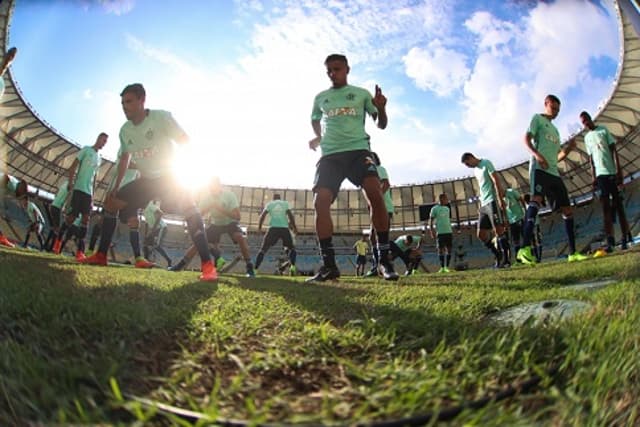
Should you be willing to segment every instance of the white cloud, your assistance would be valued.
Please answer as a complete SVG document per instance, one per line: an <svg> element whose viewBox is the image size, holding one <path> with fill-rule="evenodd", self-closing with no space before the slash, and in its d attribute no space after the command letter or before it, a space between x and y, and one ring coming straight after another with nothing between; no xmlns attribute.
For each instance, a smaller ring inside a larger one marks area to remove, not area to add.
<svg viewBox="0 0 640 427"><path fill-rule="evenodd" d="M414 80L417 87L424 90L431 90L441 97L449 95L454 91L460 88L469 75L470 70L466 65L466 58L463 54L453 50L445 48L439 40L431 41L425 50L417 47L412 48L402 59L404 63L407 76Z"/></svg>
<svg viewBox="0 0 640 427"><path fill-rule="evenodd" d="M134 8L135 4L135 0L98 0L99 3L104 11L107 13L118 15L123 15L129 13Z"/></svg>

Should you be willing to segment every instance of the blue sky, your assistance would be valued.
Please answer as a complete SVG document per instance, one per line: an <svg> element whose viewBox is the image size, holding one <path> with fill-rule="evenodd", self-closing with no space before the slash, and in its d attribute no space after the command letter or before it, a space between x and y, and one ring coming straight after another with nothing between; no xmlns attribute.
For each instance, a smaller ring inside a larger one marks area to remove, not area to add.
<svg viewBox="0 0 640 427"><path fill-rule="evenodd" d="M470 175L458 159L465 150L490 159L500 168L529 158L521 140L533 113L542 112L544 95L555 92L564 103L556 124L564 138L579 129L578 113L585 109L595 113L613 90L620 50L615 12L609 0L597 3L578 0L538 1L365 0L201 1L131 0L110 1L66 0L36 1L16 0L8 42L20 49L11 71L26 98L42 118L78 145L91 145L101 130L112 135L103 153L113 159L117 151L119 127L125 122L118 94L127 83L142 82L147 89L147 107L170 110L192 138L191 149L182 153L184 176L194 180L197 172L219 175L228 184L301 188L310 188L319 153L308 150L307 141L313 137L309 118L314 95L330 86L322 61L330 53L346 53L351 63L350 83L372 90L379 83L388 99L389 127L382 132L369 120L366 128L395 186Z"/></svg>

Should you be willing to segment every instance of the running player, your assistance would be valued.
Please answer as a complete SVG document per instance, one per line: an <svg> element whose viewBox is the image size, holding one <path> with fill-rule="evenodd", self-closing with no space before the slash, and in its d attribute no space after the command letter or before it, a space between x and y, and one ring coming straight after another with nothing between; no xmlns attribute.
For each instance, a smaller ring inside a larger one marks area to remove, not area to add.
<svg viewBox="0 0 640 427"><path fill-rule="evenodd" d="M429 231L432 239L436 239L440 265L439 273L448 273L452 252L452 235L451 216L448 197L445 193L439 194L438 203L431 208L429 223Z"/></svg>
<svg viewBox="0 0 640 427"><path fill-rule="evenodd" d="M288 255L290 265L289 269L290 275L295 275L297 271L296 266L296 252L290 229L297 235L297 229L293 215L286 200L282 200L280 194L274 194L273 199L265 207L261 213L258 222L258 232L261 232L263 222L268 214L270 217L269 228L263 239L261 247L256 257L255 266L255 271L259 268L267 251L280 240Z"/></svg>
<svg viewBox="0 0 640 427"><path fill-rule="evenodd" d="M330 208L338 193L341 185L345 178L363 189L370 208L371 219L377 235L377 248L380 261L378 268L385 280L397 280L398 276L388 259L389 247L389 223L376 166L369 150L369 137L365 131L365 114L369 114L377 123L378 128L385 129L387 125L386 103L387 99L376 84L374 97L367 90L347 84L347 76L350 70L347 59L344 55L332 54L326 58L325 63L327 74L333 86L315 96L311 117L311 123L315 137L308 142L310 149L315 151L319 146L323 154L317 164L313 190L316 215L316 231L323 263L317 274L308 280L320 282L339 279L340 273L335 262L335 254L332 241L333 227Z"/></svg>
<svg viewBox="0 0 640 427"><path fill-rule="evenodd" d="M79 231L78 239L83 241L86 235L92 208L96 174L101 162L101 158L99 152L106 144L108 140L108 135L102 131L98 136L93 146L85 146L78 153L76 158L69 168L68 173L69 186L73 189L71 199L69 210L57 236L55 236L53 248L53 253L60 253L63 236L79 215L82 215L82 222ZM76 259L81 260L85 258L84 254L81 250L76 253ZM83 247L84 243L78 246Z"/></svg>
<svg viewBox="0 0 640 427"><path fill-rule="evenodd" d="M558 163L566 158L569 152L575 148L575 139L569 140L565 147L561 148L560 135L552 120L556 118L560 110L560 100L554 95L546 95L544 103L545 113L534 114L524 138L525 145L532 155L529 166L532 197L526 211L523 238L523 247L518 251L517 258L524 264L535 265L536 260L531 250L531 241L536 220L543 198L547 199L553 211L561 210L570 251L568 258L569 262L581 261L588 258L576 250L575 230L573 212L567 190L559 174Z"/></svg>
<svg viewBox="0 0 640 427"><path fill-rule="evenodd" d="M616 139L604 125L595 125L591 117L587 112L583 110L580 114L580 119L586 131L584 138L586 149L590 157L591 171L593 179L593 188L599 190L607 242L606 248L597 250L594 256L599 257L612 252L615 244L613 221L614 214L617 213L621 231L621 246L623 250L627 249L627 236L629 232L629 225L625 213L623 201L620 197L619 189L622 185L622 171L616 147Z"/></svg>
<svg viewBox="0 0 640 427"><path fill-rule="evenodd" d="M492 163L487 159L480 159L476 157L471 153L467 152L462 155L461 161L468 167L474 169L474 174L478 182L480 194L480 204L477 233L477 236L492 253L495 259L494 268L501 268L507 265L510 249L503 220L504 214L504 192L499 176ZM497 248L492 242L491 231L493 230L498 243Z"/></svg>
<svg viewBox="0 0 640 427"><path fill-rule="evenodd" d="M364 276L364 272L366 264L367 258L366 256L368 252L369 248L369 243L366 235L364 233L361 238L362 239L357 240L353 246L356 252L356 277Z"/></svg>
<svg viewBox="0 0 640 427"><path fill-rule="evenodd" d="M110 246L117 221L117 216L126 221L131 229L139 228L138 210L145 207L150 200L159 197L166 212L176 211L184 214L189 233L200 255L202 272L200 279L204 281L217 281L217 273L210 256L204 232L203 221L189 192L176 188L177 183L172 174L173 163L174 143L184 144L188 143L189 138L169 112L161 110L150 110L145 108L146 92L142 84L136 83L125 87L121 93L121 102L127 121L122 127L119 134L122 153L118 162L118 171L112 190L107 196L104 207L105 211L99 248L97 252L83 262L88 264L107 265L107 252ZM120 187L121 182L132 158L140 174L140 178Z"/></svg>

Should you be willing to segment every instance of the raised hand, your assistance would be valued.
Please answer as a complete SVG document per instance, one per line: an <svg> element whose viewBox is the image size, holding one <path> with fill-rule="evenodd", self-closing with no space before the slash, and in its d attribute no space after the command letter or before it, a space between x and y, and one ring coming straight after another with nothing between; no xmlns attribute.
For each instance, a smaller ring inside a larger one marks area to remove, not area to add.
<svg viewBox="0 0 640 427"><path fill-rule="evenodd" d="M375 85L375 91L374 96L372 102L378 109L386 107L387 99L382 93L382 92L381 88L377 85Z"/></svg>

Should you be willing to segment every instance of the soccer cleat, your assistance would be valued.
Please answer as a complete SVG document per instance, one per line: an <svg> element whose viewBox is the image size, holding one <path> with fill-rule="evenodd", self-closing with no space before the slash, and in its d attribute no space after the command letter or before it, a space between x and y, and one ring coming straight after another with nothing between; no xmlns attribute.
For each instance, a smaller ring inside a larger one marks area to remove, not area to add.
<svg viewBox="0 0 640 427"><path fill-rule="evenodd" d="M297 275L297 269L295 265L291 265L289 269L289 274L290 276L294 276Z"/></svg>
<svg viewBox="0 0 640 427"><path fill-rule="evenodd" d="M221 256L219 257L218 257L215 263L215 266L217 270L221 270L226 263L226 260Z"/></svg>
<svg viewBox="0 0 640 427"><path fill-rule="evenodd" d="M78 250L75 255L75 259L80 262L84 259L86 258L86 256L82 251Z"/></svg>
<svg viewBox="0 0 640 427"><path fill-rule="evenodd" d="M147 260L143 257L137 257L135 261L134 267L137 268L145 269L149 269L155 266L155 264L154 263Z"/></svg>
<svg viewBox="0 0 640 427"><path fill-rule="evenodd" d="M54 242L52 249L52 252L56 254L60 254L62 249L62 243L61 239L56 239Z"/></svg>
<svg viewBox="0 0 640 427"><path fill-rule="evenodd" d="M599 258L604 257L607 255L607 251L605 249L601 248L600 248L596 250L593 255L593 258Z"/></svg>
<svg viewBox="0 0 640 427"><path fill-rule="evenodd" d="M88 257L86 257L81 260L78 261L83 264L92 265L107 266L107 259L106 254L100 253L101 252L96 252L96 253Z"/></svg>
<svg viewBox="0 0 640 427"><path fill-rule="evenodd" d="M413 270L409 269L407 270L406 270L404 274L405 276L409 276L413 274Z"/></svg>
<svg viewBox="0 0 640 427"><path fill-rule="evenodd" d="M445 273L446 271L445 272L445 267L441 267L437 272L438 273Z"/></svg>
<svg viewBox="0 0 640 427"><path fill-rule="evenodd" d="M582 261L588 259L588 257L578 252L576 252L568 256L568 262L577 262Z"/></svg>
<svg viewBox="0 0 640 427"><path fill-rule="evenodd" d="M535 265L536 263L536 259L532 252L531 248L530 246L526 246L519 249L517 254L516 257L520 262L526 265Z"/></svg>
<svg viewBox="0 0 640 427"><path fill-rule="evenodd" d="M444 273L448 273L451 271L447 268L449 267L443 267L444 269L443 273L444 271Z"/></svg>
<svg viewBox="0 0 640 427"><path fill-rule="evenodd" d="M381 263L378 268L379 272L385 280L393 281L397 281L399 279L399 275L395 272L392 265L390 264Z"/></svg>
<svg viewBox="0 0 640 427"><path fill-rule="evenodd" d="M246 277L253 278L256 276L253 266L251 263L248 263L246 267Z"/></svg>
<svg viewBox="0 0 640 427"><path fill-rule="evenodd" d="M304 281L310 283L315 282L319 282L332 281L336 280L340 277L340 273L337 267L330 267L322 266L319 270L314 276Z"/></svg>
<svg viewBox="0 0 640 427"><path fill-rule="evenodd" d="M2 245L10 248L14 248L15 246L12 242L8 240L6 236L2 235L0 235L0 245Z"/></svg>
<svg viewBox="0 0 640 427"><path fill-rule="evenodd" d="M373 267L373 268L368 271L368 272L364 274L364 277L370 277L377 276L378 274L378 272L377 267Z"/></svg>
<svg viewBox="0 0 640 427"><path fill-rule="evenodd" d="M218 277L217 273L216 268L211 260L207 260L201 264L201 270L200 281L213 282L217 281Z"/></svg>
<svg viewBox="0 0 640 427"><path fill-rule="evenodd" d="M502 268L510 268L512 265L510 261L506 261L502 266Z"/></svg>
<svg viewBox="0 0 640 427"><path fill-rule="evenodd" d="M186 267L186 263L184 259L181 259L178 263L167 268L168 271L177 272L181 271Z"/></svg>

